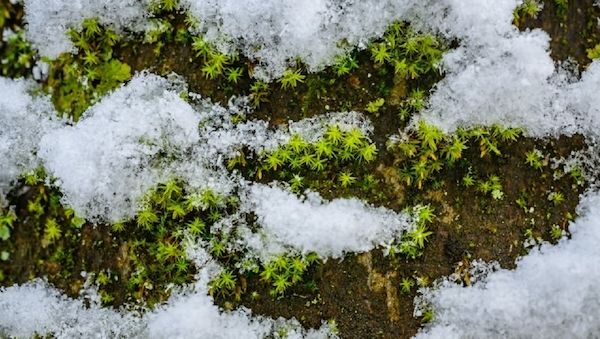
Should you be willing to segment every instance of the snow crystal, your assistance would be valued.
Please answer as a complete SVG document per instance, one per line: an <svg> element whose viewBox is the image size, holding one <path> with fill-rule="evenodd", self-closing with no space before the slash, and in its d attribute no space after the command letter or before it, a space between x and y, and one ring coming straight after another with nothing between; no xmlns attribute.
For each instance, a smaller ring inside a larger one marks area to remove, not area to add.
<svg viewBox="0 0 600 339"><path fill-rule="evenodd" d="M12 182L22 173L36 168L39 163L36 154L38 147L39 136L55 127L59 122L53 122L54 111L47 97L33 97L28 93L33 87L32 83L22 80L14 80L0 77L0 127L0 172L0 202L10 187Z"/></svg>
<svg viewBox="0 0 600 339"><path fill-rule="evenodd" d="M55 59L60 53L73 51L74 47L66 33L69 28L80 28L83 19L97 17L102 24L111 26L115 30L120 31L126 28L141 30L143 26L143 20L146 16L146 7L149 0L129 0L109 1L87 0L25 0L25 15L24 19L27 24L27 38L31 41L33 46L39 50L40 54Z"/></svg>
<svg viewBox="0 0 600 339"><path fill-rule="evenodd" d="M304 253L315 252L324 257L340 258L347 252L364 252L393 241L406 230L413 226L408 215L398 214L382 207L378 208L372 207L355 198L347 199L335 199L329 202L325 201L315 192L307 192L305 197L299 198L295 195L281 188L259 184L254 184L249 188L249 192L245 202L256 215L263 232L262 236L266 238L267 244L262 244L253 250L260 251L269 251L269 246L280 244Z"/></svg>

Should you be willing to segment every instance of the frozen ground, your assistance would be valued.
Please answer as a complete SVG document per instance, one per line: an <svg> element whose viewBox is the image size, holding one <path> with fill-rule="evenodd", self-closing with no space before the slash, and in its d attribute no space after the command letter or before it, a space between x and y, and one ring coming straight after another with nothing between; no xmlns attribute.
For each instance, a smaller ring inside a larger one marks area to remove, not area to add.
<svg viewBox="0 0 600 339"><path fill-rule="evenodd" d="M300 252L316 251L325 257L339 258L346 252L363 252L392 240L411 226L408 217L352 199L326 201L310 191L303 200L279 187L249 183L226 170L224 161L241 145L256 150L270 149L286 141L295 128L309 136L321 133L327 122L338 120L372 133L367 120L358 113L334 114L324 121L308 120L285 131L269 131L262 120L232 125L231 117L240 107L185 102L178 94L186 88L154 75L142 73L89 109L75 126L53 121L48 99L30 94L30 83L0 78L0 136L0 189L4 193L21 172L42 164L57 178L65 202L82 215L93 219L117 221L135 215L140 198L149 188L178 174L199 189L209 187L224 193L246 189L245 207L256 213L267 237L245 240L258 248L289 246ZM594 144L600 125L600 65L596 60L578 80L550 59L548 35L540 30L520 31L511 23L518 0L369 1L243 1L187 1L180 5L201 21L196 29L226 52L235 50L260 62L259 77L270 79L281 74L292 59L300 57L312 71L321 69L350 47L364 48L369 39L380 36L393 20L408 20L422 28L459 41L459 46L444 56L445 78L435 86L427 107L415 119L423 118L450 133L460 127L496 124L525 128L528 135L538 137L583 134ZM541 337L598 337L600 312L600 265L600 197L591 190L581 202L579 218L572 225L572 239L564 239L556 246L544 245L519 261L517 269L493 271L470 288L447 281L425 292L423 298L435 308L435 320L418 334L418 338ZM201 248L197 250L198 282L173 295L169 303L144 315L85 306L82 300L68 299L40 280L0 290L0 330L17 337L52 331L58 338L81 337L89 334L162 337L263 337L281 325L293 328L289 336L323 337L328 330L302 330L298 324L252 316L246 311L222 312L207 294L208 277L217 269ZM141 2L55 1L25 0L27 35L42 54L53 57L71 48L65 29L77 27L82 17L95 16L122 31L143 31L145 10ZM190 251L203 244L189 244Z"/></svg>

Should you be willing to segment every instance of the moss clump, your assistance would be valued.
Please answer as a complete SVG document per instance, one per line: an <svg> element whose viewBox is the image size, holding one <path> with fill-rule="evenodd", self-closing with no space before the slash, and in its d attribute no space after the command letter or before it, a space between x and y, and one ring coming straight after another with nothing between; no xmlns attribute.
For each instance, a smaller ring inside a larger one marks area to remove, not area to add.
<svg viewBox="0 0 600 339"><path fill-rule="evenodd" d="M587 49L587 55L589 59L596 59L600 58L600 43L593 47L594 48Z"/></svg>
<svg viewBox="0 0 600 339"><path fill-rule="evenodd" d="M512 128L504 128L500 126L493 126L488 128L482 127L465 130L459 130L453 135L446 135L436 127L421 121L416 130L406 138L393 140L388 143L387 147L397 158L396 162L400 165L399 176L404 183L410 186L414 185L421 189L426 182L446 167L452 167L459 164L465 150L474 146L479 148L481 158L489 156L501 156L502 154L498 146L500 142L514 142L521 135L521 130ZM463 163L462 166L469 165Z"/></svg>
<svg viewBox="0 0 600 339"><path fill-rule="evenodd" d="M19 29L16 32L4 37L5 41L0 48L0 68L2 76L14 78L29 75L34 64L35 54L27 40L25 39L23 30Z"/></svg>
<svg viewBox="0 0 600 339"><path fill-rule="evenodd" d="M541 10L543 5L537 0L524 0L523 3L516 8L513 13L514 19L514 23L518 26L527 19L535 19Z"/></svg>
<svg viewBox="0 0 600 339"><path fill-rule="evenodd" d="M113 54L114 50L121 39L114 31L102 27L97 20L92 18L83 20L82 31L70 30L69 34L77 50L76 54L63 54L51 63L49 75L45 86L46 90L52 94L52 99L58 111L76 121L87 108L96 102L104 95L131 77L131 70L128 65L114 58Z"/></svg>
<svg viewBox="0 0 600 339"><path fill-rule="evenodd" d="M271 285L270 295L274 297L283 295L289 287L291 287L303 281L305 275L309 267L316 263L320 263L320 259L318 255L313 253L304 256L292 255L281 255L272 259L266 264L264 266L260 273L261 280Z"/></svg>
<svg viewBox="0 0 600 339"><path fill-rule="evenodd" d="M338 125L331 125L326 128L323 136L313 142L308 142L300 134L293 134L287 143L273 150L259 154L254 160L252 155L245 155L242 151L239 156L231 159L227 165L231 168L238 168L249 177L261 181L280 180L289 183L291 190L296 193L300 193L307 189L311 189L332 197L351 196L359 192L372 193L377 191L377 180L374 175L368 173L368 168L378 157L377 146L360 130L355 128L344 131Z"/></svg>
<svg viewBox="0 0 600 339"><path fill-rule="evenodd" d="M431 34L418 33L413 30L405 23L398 22L391 25L384 35L383 41L372 43L370 47L372 60L377 64L388 64L393 66L395 73L405 78L416 79L430 72L437 70L444 51L444 47L442 43Z"/></svg>
<svg viewBox="0 0 600 339"><path fill-rule="evenodd" d="M35 63L36 53L32 49L30 43L25 39L22 21L23 11L22 5L18 2L2 1L0 4L0 76L14 78L23 77L27 77L31 76L31 71Z"/></svg>
<svg viewBox="0 0 600 339"><path fill-rule="evenodd" d="M422 256L428 238L434 233L428 230L428 225L434 220L433 208L428 205L426 206L416 206L411 212L416 222L414 228L404 233L401 239L397 242L391 245L387 251L392 259L396 259L401 255L408 259L415 259Z"/></svg>

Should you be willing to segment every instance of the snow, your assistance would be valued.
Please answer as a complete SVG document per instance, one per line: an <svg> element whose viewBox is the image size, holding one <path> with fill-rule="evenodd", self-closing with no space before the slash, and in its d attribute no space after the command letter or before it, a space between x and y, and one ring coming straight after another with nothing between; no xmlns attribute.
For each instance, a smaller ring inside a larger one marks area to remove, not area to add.
<svg viewBox="0 0 600 339"><path fill-rule="evenodd" d="M248 204L257 217L262 230L260 237L263 242L259 241L250 247L256 251L269 253L271 247L281 244L283 248L292 249L304 254L314 252L325 258L342 258L344 254L352 252L365 252L380 246L384 246L399 238L403 232L413 227L412 219L406 214L398 214L382 207L376 208L368 205L356 198L325 201L315 192L307 191L301 198L275 185L254 184L249 189L248 196L244 197L243 203ZM268 255L258 255L264 257Z"/></svg>
<svg viewBox="0 0 600 339"><path fill-rule="evenodd" d="M444 55L446 77L437 84L429 101L429 107L423 114L422 118L440 127L447 132L451 132L460 127L498 123L508 126L525 127L530 135L541 136L555 131L558 126L554 123L561 120L551 105L551 101L559 90L548 81L555 69L547 51L549 43L547 35L539 30L526 33L518 34L510 38L500 38L493 40L494 46L463 46Z"/></svg>
<svg viewBox="0 0 600 339"><path fill-rule="evenodd" d="M499 123L506 126L526 128L526 134L535 137L543 137L576 134L597 135L598 117L597 100L591 93L598 88L599 69L597 60L585 71L580 81L573 80L570 64L556 65L550 56L548 35L540 29L520 31L512 24L512 11L519 2L515 0L485 1L472 0L445 0L432 5L426 1L412 13L420 19L412 21L423 28L435 31L447 37L460 39L460 46L446 53L443 60L444 79L435 86L429 99L429 105L422 113L413 119L413 127L418 119L424 119L440 127L446 132L452 132L458 128Z"/></svg>
<svg viewBox="0 0 600 339"><path fill-rule="evenodd" d="M282 1L278 0L213 0L209 1L183 0L182 4L201 24L196 30L203 34L206 40L215 44L223 51L241 50L244 55L260 62L255 76L265 79L277 78L289 66L295 64L295 60L299 59L308 66L309 71L316 71L332 63L336 55L342 54L354 46L365 47L370 38L382 35L389 24L395 20L409 8L410 1L404 0L399 1L321 0Z"/></svg>
<svg viewBox="0 0 600 339"><path fill-rule="evenodd" d="M33 337L35 333L42 334L53 333L56 338L96 337L100 338L117 337L133 337L139 330L139 323L136 317L108 309L103 309L94 303L90 308L85 307L84 299L71 299L61 294L59 290L50 287L44 282L40 280L34 280L20 286L16 285L5 288L0 288L0 334L17 337Z"/></svg>
<svg viewBox="0 0 600 339"><path fill-rule="evenodd" d="M56 127L60 123L52 119L55 114L48 97L32 97L28 92L33 88L33 84L24 80L14 80L0 77L0 126L0 175L0 203L15 180L24 172L35 169L39 164L36 154L38 147L39 136Z"/></svg>

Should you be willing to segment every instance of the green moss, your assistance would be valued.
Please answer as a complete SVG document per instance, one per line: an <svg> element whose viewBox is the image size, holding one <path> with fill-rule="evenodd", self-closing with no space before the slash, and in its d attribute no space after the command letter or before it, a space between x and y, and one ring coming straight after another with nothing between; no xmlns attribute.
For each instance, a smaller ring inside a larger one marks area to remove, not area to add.
<svg viewBox="0 0 600 339"><path fill-rule="evenodd" d="M567 13L569 8L569 5L568 0L554 0L554 3L556 7L556 12L558 17L562 20L566 20Z"/></svg>
<svg viewBox="0 0 600 339"><path fill-rule="evenodd" d="M500 200L504 197L503 188L499 177L495 175L490 175L486 180L482 179L477 181L477 190L481 193L489 196L496 200Z"/></svg>
<svg viewBox="0 0 600 339"><path fill-rule="evenodd" d="M513 13L515 25L519 25L523 21L529 18L536 18L538 14L542 9L542 4L537 1L539 0L524 0L523 3L516 8Z"/></svg>
<svg viewBox="0 0 600 339"><path fill-rule="evenodd" d="M8 5L8 3L2 2L0 2L0 29L3 29L8 18L10 18L10 10L7 5Z"/></svg>
<svg viewBox="0 0 600 339"><path fill-rule="evenodd" d="M4 38L5 42L0 45L0 69L2 73L2 76L16 78L14 77L29 76L34 63L35 54L31 47L29 42L25 39L23 30L19 29L9 36Z"/></svg>
<svg viewBox="0 0 600 339"><path fill-rule="evenodd" d="M379 98L375 100L368 103L365 109L368 112L374 114L376 114L379 110L385 103L385 99L381 98Z"/></svg>
<svg viewBox="0 0 600 339"><path fill-rule="evenodd" d="M174 12L178 8L179 4L179 0L151 0L148 6L148 10L155 15L157 15Z"/></svg>
<svg viewBox="0 0 600 339"><path fill-rule="evenodd" d="M14 221L16 220L16 216L13 211L9 210L7 210L2 212L0 216L0 240L5 241L9 240L11 234L11 230L13 227Z"/></svg>
<svg viewBox="0 0 600 339"><path fill-rule="evenodd" d="M339 77L349 74L353 71L358 69L359 65L354 57L350 55L343 55L337 57L334 64L333 69L336 75Z"/></svg>
<svg viewBox="0 0 600 339"><path fill-rule="evenodd" d="M528 165L534 169L539 170L540 170L545 166L543 154L539 150L535 149L532 150L527 152L525 156L526 157L525 161Z"/></svg>
<svg viewBox="0 0 600 339"><path fill-rule="evenodd" d="M285 71L284 72L279 80L277 81L281 83L281 85L282 89L286 89L289 88L293 89L294 88L300 83L304 82L306 76L302 75L300 70L299 69L293 70L289 69Z"/></svg>
<svg viewBox="0 0 600 339"><path fill-rule="evenodd" d="M428 225L432 222L435 217L431 206L427 205L428 206L417 206L413 208L411 212L416 222L414 228L404 233L399 241L391 245L388 249L388 255L390 255L392 259L396 259L400 255L410 259L415 259L422 256L426 241L434 233L428 230Z"/></svg>
<svg viewBox="0 0 600 339"><path fill-rule="evenodd" d="M470 147L478 147L482 158L490 156L501 156L502 154L499 148L499 142L514 142L521 133L520 129L504 128L500 126L494 126L486 128L480 127L467 130L459 130L453 135L447 135L437 128L421 121L415 131L405 139L397 141L390 141L387 146L388 150L395 154L400 164L399 176L404 183L410 186L414 185L421 189L425 183L446 167L454 166L462 159L464 151ZM466 184L472 184L472 178L467 177Z"/></svg>
<svg viewBox="0 0 600 339"><path fill-rule="evenodd" d="M589 59L596 59L600 58L600 43L593 47L594 48L587 49L587 55Z"/></svg>
<svg viewBox="0 0 600 339"><path fill-rule="evenodd" d="M272 259L263 267L260 273L261 280L271 285L272 288L270 294L274 297L281 296L291 287L303 281L305 274L310 266L321 261L317 254L312 253L304 256L292 255L282 255Z"/></svg>
<svg viewBox="0 0 600 339"><path fill-rule="evenodd" d="M58 111L76 121L87 108L96 102L105 94L127 80L131 77L131 70L129 66L113 57L113 51L121 39L114 31L101 27L97 19L87 19L83 22L81 31L70 30L69 34L77 50L77 54L63 54L51 63L49 76L45 86L46 90L52 94L52 99Z"/></svg>
<svg viewBox="0 0 600 339"><path fill-rule="evenodd" d="M388 64L392 66L395 73L405 78L416 79L430 72L437 70L445 48L443 44L431 34L418 33L413 30L405 23L398 22L391 25L384 35L382 42L376 42L372 44L370 48L373 61L377 64Z"/></svg>
<svg viewBox="0 0 600 339"><path fill-rule="evenodd" d="M0 4L0 75L4 77L18 78L21 77L30 77L32 68L35 64L36 54L32 49L30 43L26 41L22 22L23 10L21 2L2 1Z"/></svg>
<svg viewBox="0 0 600 339"><path fill-rule="evenodd" d="M169 298L171 284L185 284L193 279L194 267L186 257L181 243L185 234L209 240L207 229L197 224L212 225L216 220L209 221L211 211L227 207L226 203L217 205L214 194L204 192L200 201L206 205L194 205L178 180L172 180L157 187L148 194L145 207L135 220L116 224L111 227L104 225L93 226L75 214L73 210L60 205L61 195L56 189L39 184L37 175L31 173L24 176L23 182L36 183L28 188L28 194L22 204L28 208L16 207L16 213L6 212L0 220L0 227L19 232L20 239L26 236L30 253L24 258L14 255L7 260L8 267L12 267L9 283L19 277L12 274L23 269L18 261L25 259L28 270L45 274L50 281L68 290L80 284L78 272L85 271L95 276L95 281L99 286L102 300L105 304L138 303L143 302L150 307ZM12 252L16 250L13 244L0 242L0 251ZM86 253L96 253L91 261ZM176 210L172 206L180 206L182 210ZM152 217L148 217L147 211L152 211ZM29 262L31 255L37 260Z"/></svg>
<svg viewBox="0 0 600 339"><path fill-rule="evenodd" d="M323 190L325 184L330 189L336 189L337 193L342 193L345 189L349 192L362 186L369 190L374 188L374 178L365 174L364 165L373 162L378 156L377 147L359 129L351 129L343 132L338 126L332 125L327 128L322 138L310 143L297 134L292 135L287 144L283 145L272 151L260 154L257 160L247 159L241 161L239 157L230 160L229 168L237 167L245 171L248 175L260 180L272 178L289 182L291 189L299 193L305 189ZM364 168L358 172L357 168ZM331 180L333 176L336 180Z"/></svg>

